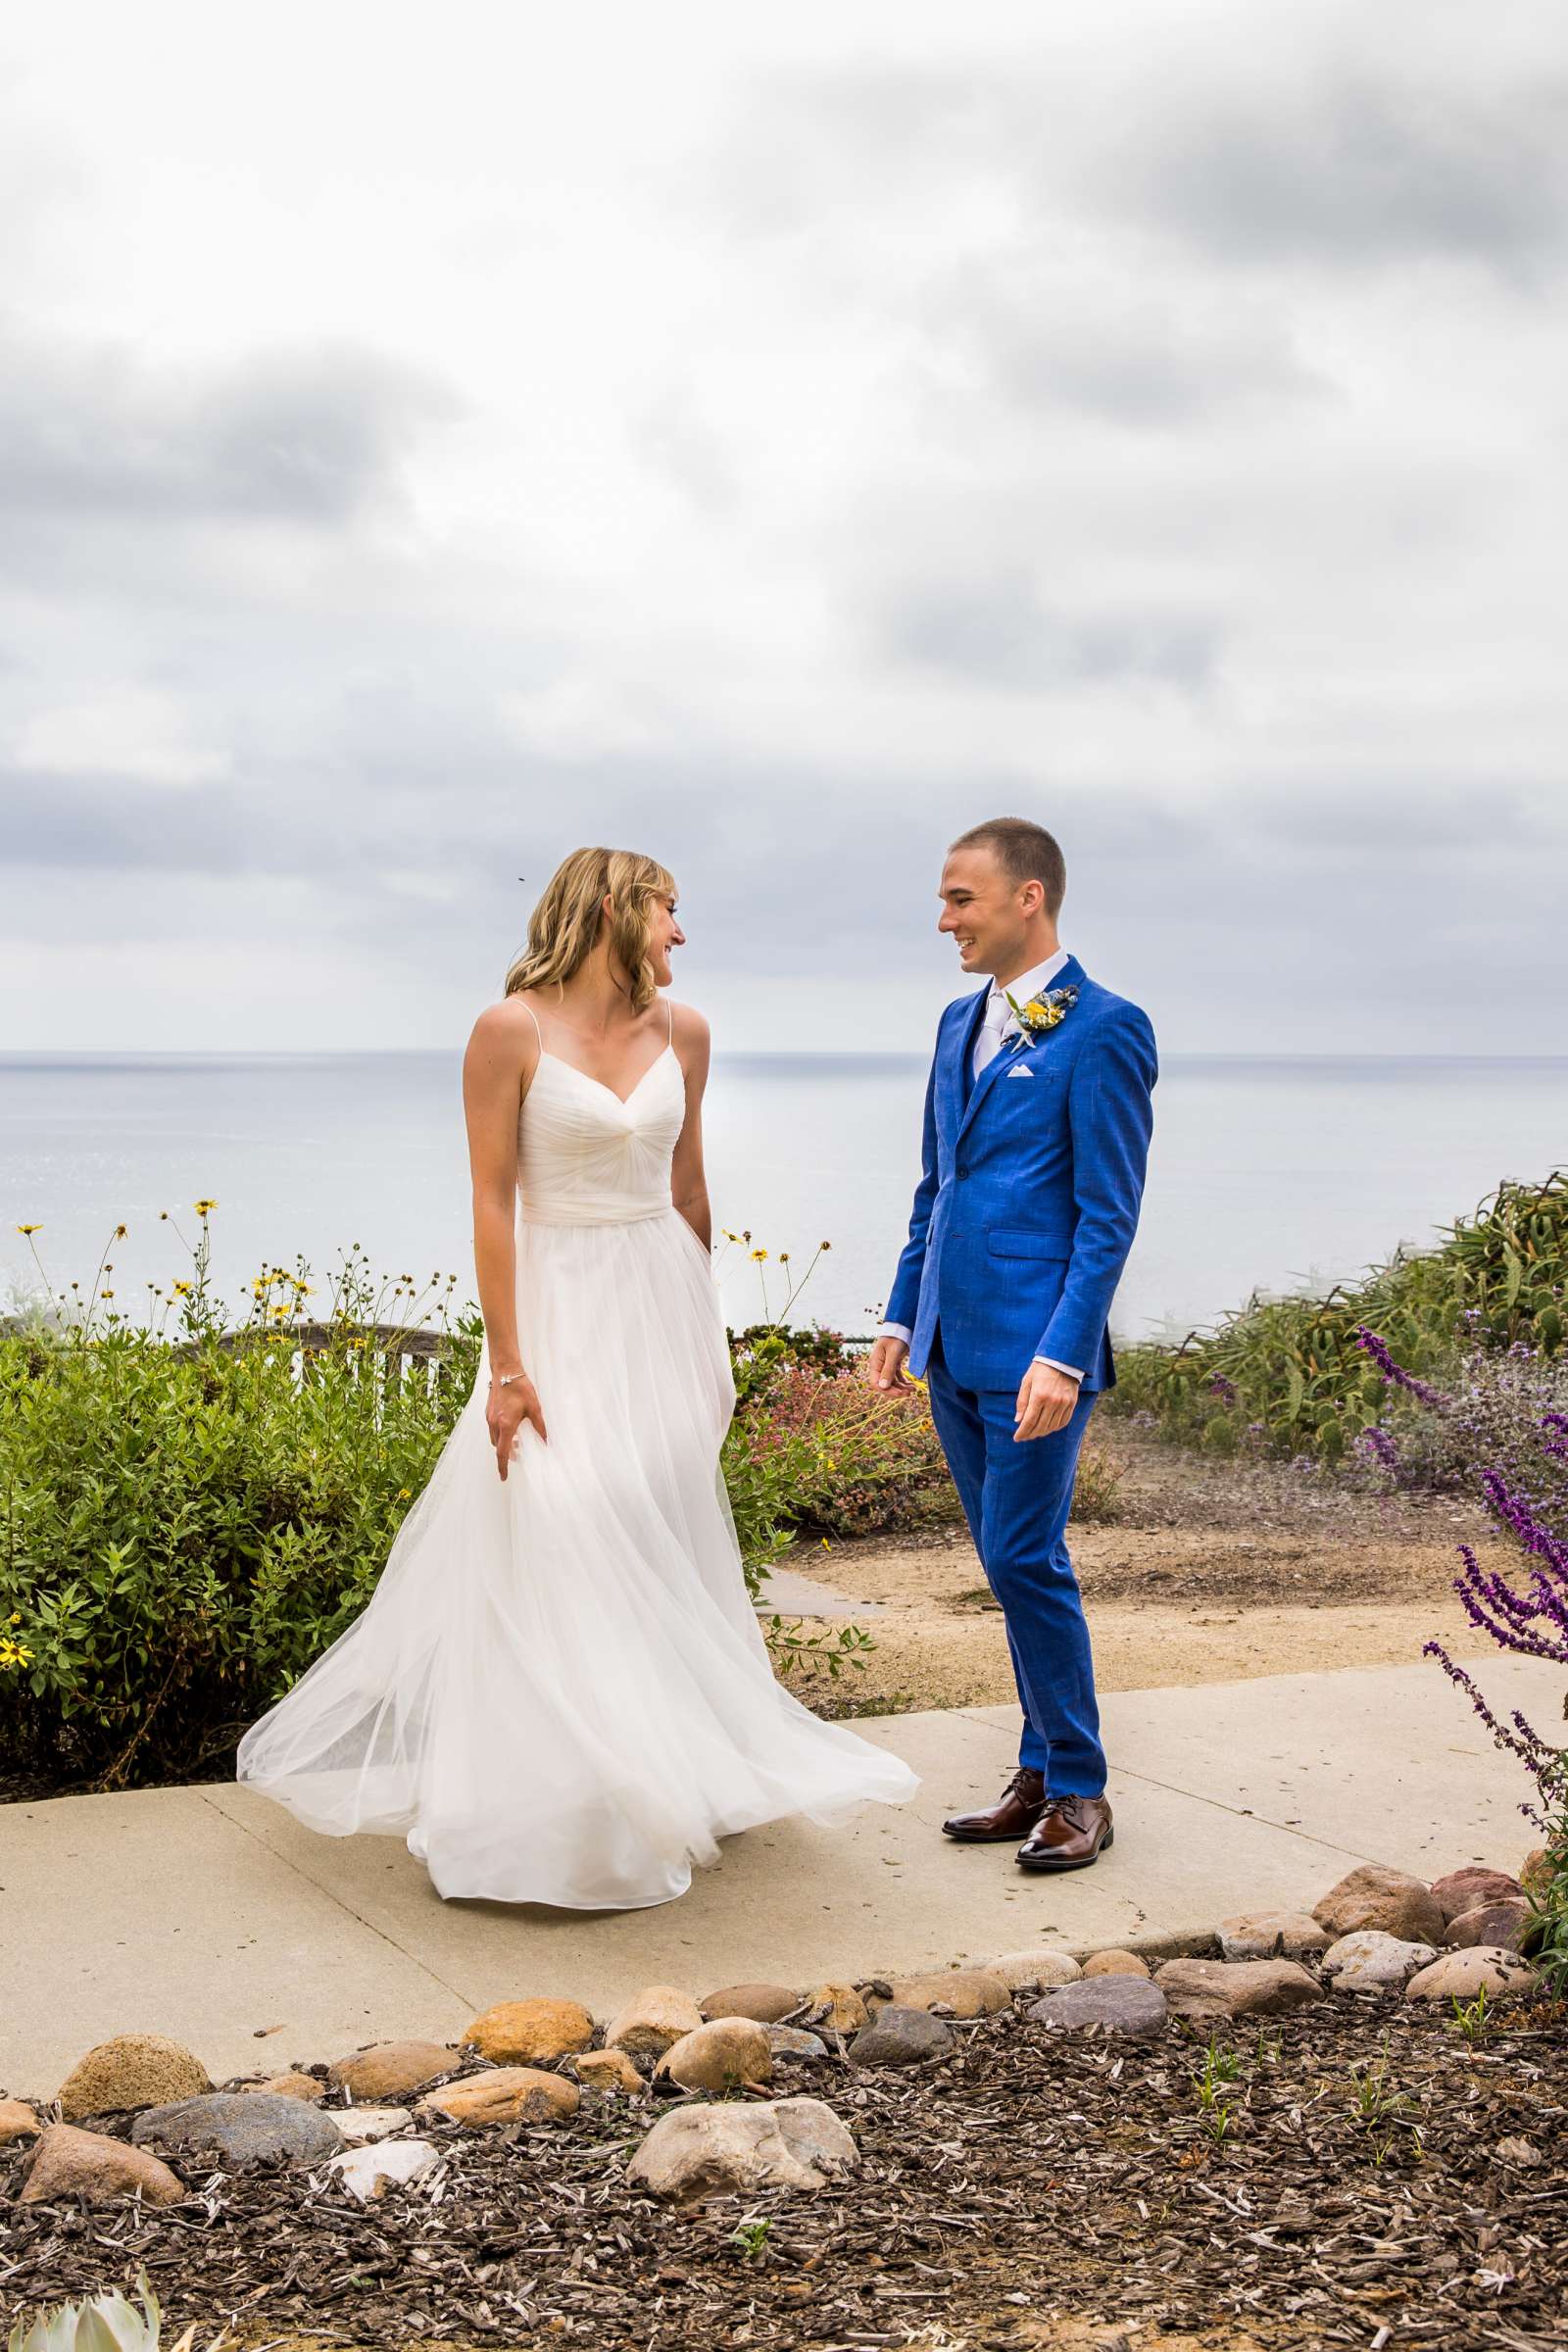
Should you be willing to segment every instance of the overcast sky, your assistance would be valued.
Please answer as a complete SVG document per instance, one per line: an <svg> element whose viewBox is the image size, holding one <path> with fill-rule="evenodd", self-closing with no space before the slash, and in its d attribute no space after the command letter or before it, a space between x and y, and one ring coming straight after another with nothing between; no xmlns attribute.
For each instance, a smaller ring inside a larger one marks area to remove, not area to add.
<svg viewBox="0 0 1568 2352"><path fill-rule="evenodd" d="M649 849L676 869L691 938L677 980L728 1046L919 1045L956 979L931 925L943 844L983 814L1032 813L1060 834L1070 870L1064 936L1101 979L1147 1004L1168 1050L1515 1052L1562 1047L1568 810L1563 599L1568 446L1568 65L1559 0L1291 0L1046 8L1037 0L792 0L789 8L272 0L267 10L54 0L0 32L0 774L8 863L0 1042L29 1048L273 1048L460 1043L520 936L531 891L584 839Z"/></svg>

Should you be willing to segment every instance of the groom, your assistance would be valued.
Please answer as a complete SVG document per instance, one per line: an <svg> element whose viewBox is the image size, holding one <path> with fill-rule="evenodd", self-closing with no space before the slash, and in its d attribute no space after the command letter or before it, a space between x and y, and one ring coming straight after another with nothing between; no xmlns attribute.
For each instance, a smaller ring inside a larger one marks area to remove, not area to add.
<svg viewBox="0 0 1568 2352"><path fill-rule="evenodd" d="M1024 1720L1019 1769L996 1806L948 1820L945 1833L961 1841L1018 1840L1017 1862L1032 1872L1087 1868L1112 1839L1089 1637L1065 1538L1078 1456L1096 1394L1114 1382L1106 1316L1138 1224L1157 1066L1152 1029L1143 1011L1092 981L1056 940L1066 866L1054 836L1026 819L1000 818L977 825L952 845L942 876L940 931L955 938L964 973L989 976L988 986L950 1004L941 1019L925 1105L922 1177L869 1376L880 1391L907 1387L906 1372L927 1377L931 1411L988 1580L1002 1605Z"/></svg>

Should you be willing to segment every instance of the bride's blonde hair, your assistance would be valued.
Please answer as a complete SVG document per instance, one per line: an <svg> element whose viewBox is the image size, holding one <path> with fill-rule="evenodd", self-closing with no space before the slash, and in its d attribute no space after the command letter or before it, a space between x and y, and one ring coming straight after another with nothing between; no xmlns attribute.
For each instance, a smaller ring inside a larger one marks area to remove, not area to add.
<svg viewBox="0 0 1568 2352"><path fill-rule="evenodd" d="M579 971L598 941L605 898L610 898L610 944L612 956L630 979L633 1010L643 1012L657 992L650 956L650 906L655 900L675 898L674 879L661 864L641 854L592 847L573 852L552 875L530 916L526 947L507 970L505 995L532 988L560 987Z"/></svg>

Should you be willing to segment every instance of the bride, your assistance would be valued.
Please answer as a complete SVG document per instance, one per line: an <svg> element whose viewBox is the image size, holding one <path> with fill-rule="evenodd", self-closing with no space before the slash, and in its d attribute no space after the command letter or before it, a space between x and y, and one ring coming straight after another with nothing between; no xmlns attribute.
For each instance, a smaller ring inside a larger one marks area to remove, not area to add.
<svg viewBox="0 0 1568 2352"><path fill-rule="evenodd" d="M401 1833L441 1894L589 1909L646 1907L679 1896L724 1837L791 1813L835 1823L862 1800L906 1801L919 1784L901 1760L810 1713L776 1683L747 1591L717 1463L735 1398L712 1265L700 1119L710 1044L702 1016L662 997L681 934L672 878L649 858L586 848L568 857L544 891L501 1001L477 1019L464 1065L478 1285L488 1359L424 1492L409 1512L367 1610L240 1742L237 1777L323 1834Z"/></svg>

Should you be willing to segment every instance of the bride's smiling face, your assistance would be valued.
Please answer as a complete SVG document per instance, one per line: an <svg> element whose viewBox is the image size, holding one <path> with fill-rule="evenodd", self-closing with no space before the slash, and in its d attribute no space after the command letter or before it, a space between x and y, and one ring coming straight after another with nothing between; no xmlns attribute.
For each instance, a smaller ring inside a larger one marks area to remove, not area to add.
<svg viewBox="0 0 1568 2352"><path fill-rule="evenodd" d="M685 943L685 936L677 918L675 899L653 900L649 907L649 955L656 986L662 988L669 986L672 980L671 955L673 950Z"/></svg>

